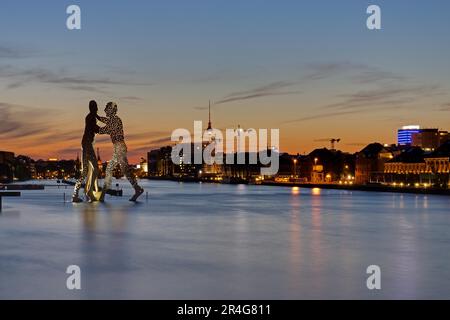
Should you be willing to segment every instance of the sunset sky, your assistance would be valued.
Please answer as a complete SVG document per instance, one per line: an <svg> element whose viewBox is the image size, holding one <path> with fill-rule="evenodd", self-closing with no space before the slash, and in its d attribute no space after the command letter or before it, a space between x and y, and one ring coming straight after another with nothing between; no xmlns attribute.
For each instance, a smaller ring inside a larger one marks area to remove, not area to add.
<svg viewBox="0 0 450 320"><path fill-rule="evenodd" d="M168 144L171 132L177 128L192 129L194 120L203 120L206 127L208 99L212 100L213 126L222 129L240 126L246 128L280 128L281 151L304 154L317 147L330 146L322 139L341 138L340 149L353 152L372 142L395 143L397 127L413 124L450 130L450 4L449 0L345 1L206 0L62 1L40 1L2 0L0 7L0 149L39 158L75 158L80 146L89 100L97 100L102 114L104 105L110 100L118 102L132 163L151 149ZM369 4L378 4L382 10L382 31L371 31L366 28L366 10ZM66 6L78 4L82 11L82 31L69 31L66 27ZM97 144L105 161L111 155L109 137L100 137Z"/></svg>

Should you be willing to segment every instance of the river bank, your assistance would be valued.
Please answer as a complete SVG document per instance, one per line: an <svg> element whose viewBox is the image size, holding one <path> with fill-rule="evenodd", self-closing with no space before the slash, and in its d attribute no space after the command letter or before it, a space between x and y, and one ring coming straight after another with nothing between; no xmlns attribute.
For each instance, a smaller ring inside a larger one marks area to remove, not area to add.
<svg viewBox="0 0 450 320"><path fill-rule="evenodd" d="M284 183L271 181L260 181L259 185L271 186L292 187L309 188L314 189L314 188L338 190L360 191L375 192L407 193L410 194L424 194L443 195L450 196L450 189L441 189L429 187L430 188L399 186L392 186L377 184L369 185L331 184L333 183L325 184L301 183L294 183L288 182ZM252 184L245 180L223 181L205 180L194 178L177 178L155 177L148 177L149 180L169 181L186 182L197 183L201 182L208 183L235 184Z"/></svg>
<svg viewBox="0 0 450 320"><path fill-rule="evenodd" d="M295 183L287 183L267 182L263 182L262 185L275 186L295 187L308 188L314 188L327 189L340 190L361 191L384 192L397 193L422 194L445 195L450 196L450 189L425 188L421 188L400 186L374 185L352 185L330 184L317 184L301 183L303 184Z"/></svg>

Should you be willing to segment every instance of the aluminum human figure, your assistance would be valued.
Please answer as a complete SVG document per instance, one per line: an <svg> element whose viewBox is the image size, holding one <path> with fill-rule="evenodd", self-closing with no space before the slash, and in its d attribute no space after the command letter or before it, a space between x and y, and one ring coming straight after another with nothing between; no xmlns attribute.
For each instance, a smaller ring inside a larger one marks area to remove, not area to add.
<svg viewBox="0 0 450 320"><path fill-rule="evenodd" d="M82 170L80 178L76 182L72 199L75 203L84 201L79 196L79 192L84 181L85 184L85 194L89 201L91 202L96 200L94 194L94 189L97 185L97 181L99 174L99 172L96 155L94 149L94 142L95 136L99 131L99 127L97 124L97 117L98 107L96 101L92 100L89 104L90 113L85 117L85 129L82 141Z"/></svg>
<svg viewBox="0 0 450 320"><path fill-rule="evenodd" d="M136 201L139 196L144 192L143 188L138 185L137 181L130 168L127 157L127 147L125 143L122 120L117 115L118 108L116 103L110 101L105 108L106 117L97 116L97 119L107 125L99 129L99 134L109 134L113 144L113 153L111 161L110 160L106 169L105 181L100 199L100 201L104 201L105 193L111 186L113 171L117 164L125 175L136 192L130 200L131 201Z"/></svg>

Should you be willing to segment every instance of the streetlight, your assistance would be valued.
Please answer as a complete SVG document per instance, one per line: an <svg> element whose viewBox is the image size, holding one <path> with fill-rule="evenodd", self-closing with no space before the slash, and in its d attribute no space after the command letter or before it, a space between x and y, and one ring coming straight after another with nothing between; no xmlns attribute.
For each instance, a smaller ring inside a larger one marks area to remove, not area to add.
<svg viewBox="0 0 450 320"><path fill-rule="evenodd" d="M317 164L319 159L317 158L318 157L314 158L314 166L313 171L318 171L317 168Z"/></svg>
<svg viewBox="0 0 450 320"><path fill-rule="evenodd" d="M299 160L295 159L293 160L294 166L294 178L298 177L297 176L297 168L296 170L297 161Z"/></svg>

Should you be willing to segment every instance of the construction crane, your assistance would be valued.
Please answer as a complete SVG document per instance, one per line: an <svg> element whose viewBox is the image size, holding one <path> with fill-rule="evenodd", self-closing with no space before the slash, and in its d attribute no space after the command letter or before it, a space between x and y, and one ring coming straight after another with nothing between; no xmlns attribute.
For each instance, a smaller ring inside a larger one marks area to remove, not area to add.
<svg viewBox="0 0 450 320"><path fill-rule="evenodd" d="M328 138L324 139L319 139L314 141L321 142L326 141L330 142L331 146L331 150L336 150L335 147L336 143L339 143L341 140L341 138Z"/></svg>

